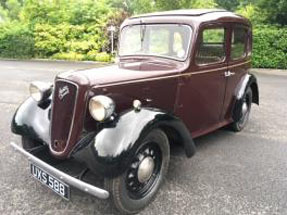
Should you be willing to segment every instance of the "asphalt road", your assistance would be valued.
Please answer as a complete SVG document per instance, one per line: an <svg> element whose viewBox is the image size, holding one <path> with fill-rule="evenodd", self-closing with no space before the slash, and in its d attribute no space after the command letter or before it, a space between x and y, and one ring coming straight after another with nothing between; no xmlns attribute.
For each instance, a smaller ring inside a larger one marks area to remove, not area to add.
<svg viewBox="0 0 287 215"><path fill-rule="evenodd" d="M260 87L260 106L253 106L251 117L247 127L242 133L235 133L222 129L195 140L197 148L197 154L191 159L185 158L183 151L176 147L172 153L169 173L155 201L140 214L220 214L287 214L287 71L275 71L261 70L256 73ZM10 141L19 142L19 137L11 134L10 129L10 122L16 108L28 95L28 86L30 81L37 80L53 81L54 76L59 72L77 68L85 68L97 66L95 64L81 63L10 61L0 61L0 214L100 214L117 214L108 201L100 200L76 190L72 190L72 200L68 202L62 199L42 185L31 178L27 161L9 146Z"/></svg>

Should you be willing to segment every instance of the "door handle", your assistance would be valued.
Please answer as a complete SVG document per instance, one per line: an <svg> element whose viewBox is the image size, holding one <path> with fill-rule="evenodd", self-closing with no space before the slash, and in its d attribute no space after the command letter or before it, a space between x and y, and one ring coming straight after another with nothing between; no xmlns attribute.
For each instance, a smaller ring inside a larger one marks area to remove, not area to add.
<svg viewBox="0 0 287 215"><path fill-rule="evenodd" d="M235 75L235 72L226 71L224 74L225 77L229 77Z"/></svg>

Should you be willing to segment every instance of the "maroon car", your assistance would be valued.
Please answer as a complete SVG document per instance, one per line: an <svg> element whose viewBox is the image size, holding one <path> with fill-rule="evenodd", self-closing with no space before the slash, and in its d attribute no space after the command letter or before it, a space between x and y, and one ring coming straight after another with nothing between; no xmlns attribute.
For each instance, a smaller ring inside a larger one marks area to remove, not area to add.
<svg viewBox="0 0 287 215"><path fill-rule="evenodd" d="M22 136L22 148L12 142L13 147L29 158L32 176L67 200L70 196L70 185L94 196L104 199L111 197L117 209L123 213L136 213L150 203L157 192L168 170L170 155L170 144L181 144L188 158L195 154L195 145L193 139L227 125L235 131L241 131L247 124L252 103L259 104L259 95L256 79L249 71L251 64L252 34L250 22L241 16L222 10L179 10L141 15L129 18L121 25L119 48L119 62L115 65L99 68L62 73L55 78L55 83L33 82L30 86L31 96L18 109L12 121L12 131ZM103 179L102 185L85 180L86 174L93 174Z"/></svg>

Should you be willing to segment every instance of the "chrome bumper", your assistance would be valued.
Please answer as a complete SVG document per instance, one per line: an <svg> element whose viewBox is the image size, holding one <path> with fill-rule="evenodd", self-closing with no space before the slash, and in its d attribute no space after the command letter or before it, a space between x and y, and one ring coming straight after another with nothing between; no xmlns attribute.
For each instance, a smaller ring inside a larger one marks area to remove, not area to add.
<svg viewBox="0 0 287 215"><path fill-rule="evenodd" d="M25 150L14 142L10 142L11 145L14 149L27 157L29 161L30 161L42 168L54 176L58 178L69 185L70 185L82 191L90 194L101 199L107 199L109 196L109 192L100 188L94 186L71 176L61 171L46 163L30 153Z"/></svg>

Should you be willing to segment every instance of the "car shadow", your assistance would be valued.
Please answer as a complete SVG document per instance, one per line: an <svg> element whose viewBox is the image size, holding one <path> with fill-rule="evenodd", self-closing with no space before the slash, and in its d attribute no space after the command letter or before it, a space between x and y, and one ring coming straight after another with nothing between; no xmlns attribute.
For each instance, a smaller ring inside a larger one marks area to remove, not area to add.
<svg viewBox="0 0 287 215"><path fill-rule="evenodd" d="M226 144L226 140L231 139L236 135L235 133L226 128L222 128L203 136L194 139L195 146L196 148L196 152L194 156L190 158L187 158L184 149L181 145L177 145L173 144L171 146L171 154L169 170L167 175L166 182L171 183L178 178L184 178L188 179L192 175L197 175L201 174L197 171L202 171L200 167L199 167L203 157L212 152L211 147L220 147L220 145Z"/></svg>
<svg viewBox="0 0 287 215"><path fill-rule="evenodd" d="M202 136L194 139L194 143L196 148L196 154L201 152L201 151L206 149L210 144L220 144L221 141L220 140L234 135L235 133L231 131L227 128L222 128L218 130L217 130ZM182 145L178 144L171 144L170 147L171 157L177 157L182 156L186 157L184 149Z"/></svg>

